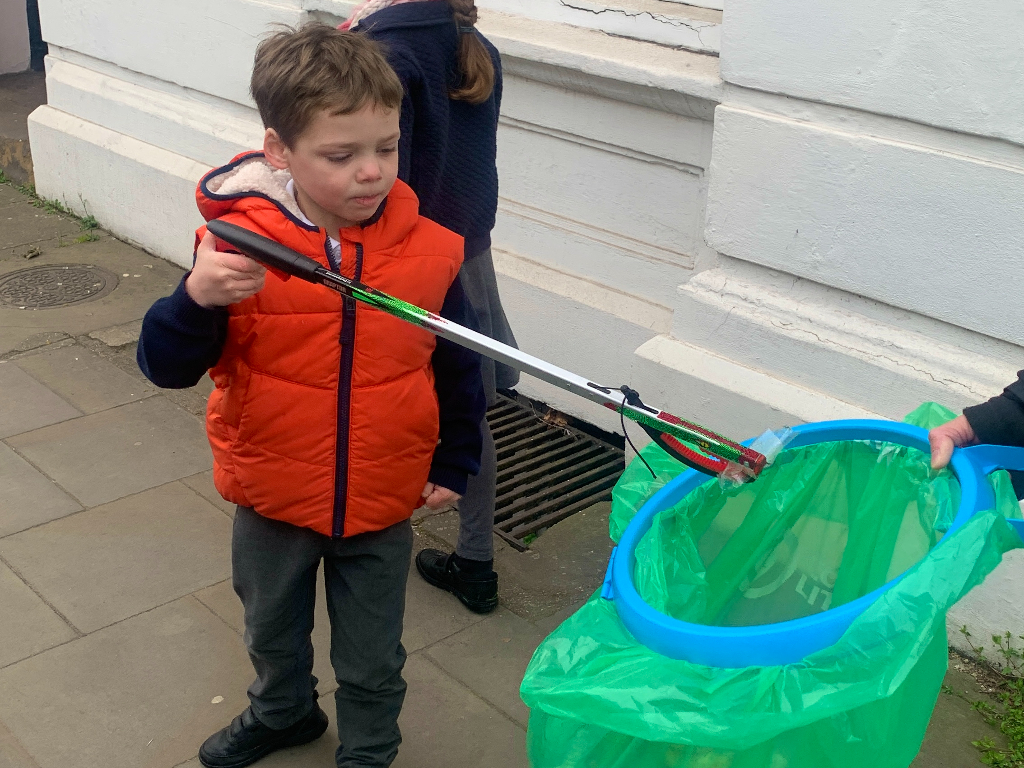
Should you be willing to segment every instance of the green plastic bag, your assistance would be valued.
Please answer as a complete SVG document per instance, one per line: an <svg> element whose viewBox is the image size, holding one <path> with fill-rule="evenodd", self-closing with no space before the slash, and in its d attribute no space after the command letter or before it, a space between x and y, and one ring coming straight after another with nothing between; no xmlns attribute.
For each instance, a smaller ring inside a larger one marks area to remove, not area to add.
<svg viewBox="0 0 1024 768"><path fill-rule="evenodd" d="M533 768L906 768L918 753L947 665L946 610L997 566L1004 552L1023 545L1004 519L1021 515L1006 473L993 475L999 508L977 514L940 548L931 549L950 525L959 503L959 488L951 472L931 473L925 453L889 444L845 441L783 452L757 483L726 489L711 481L659 515L637 547L635 582L646 602L677 619L721 626L764 624L816 613L866 594L904 571L907 575L860 616L837 643L794 664L775 667L713 668L664 657L636 642L620 622L613 604L595 595L536 649L520 693L531 710L527 748ZM641 452L658 475L655 480L641 461L632 462L615 488L610 528L616 542L641 504L683 468L652 444ZM938 405L927 404L907 417L908 422L928 429L956 415Z"/></svg>

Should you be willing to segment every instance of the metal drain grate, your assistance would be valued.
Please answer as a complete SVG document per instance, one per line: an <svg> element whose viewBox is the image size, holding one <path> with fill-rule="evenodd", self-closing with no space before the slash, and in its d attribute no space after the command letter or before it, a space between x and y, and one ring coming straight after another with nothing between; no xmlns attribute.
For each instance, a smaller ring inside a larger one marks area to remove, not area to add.
<svg viewBox="0 0 1024 768"><path fill-rule="evenodd" d="M529 539L548 527L594 504L611 498L611 490L624 468L624 452L620 449L567 425L554 424L541 418L535 410L500 394L497 403L488 411L487 418L495 440L497 455L497 494L495 512L495 532L515 548L525 551Z"/></svg>
<svg viewBox="0 0 1024 768"><path fill-rule="evenodd" d="M0 276L0 304L11 308L36 310L68 306L98 299L110 293L118 285L118 278L106 270L93 265L77 264L59 264L26 268Z"/></svg>

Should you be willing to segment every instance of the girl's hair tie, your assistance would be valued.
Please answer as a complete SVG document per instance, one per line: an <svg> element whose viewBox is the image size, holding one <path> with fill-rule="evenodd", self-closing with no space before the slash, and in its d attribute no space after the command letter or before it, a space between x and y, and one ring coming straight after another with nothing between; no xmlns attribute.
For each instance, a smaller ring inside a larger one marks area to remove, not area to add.
<svg viewBox="0 0 1024 768"><path fill-rule="evenodd" d="M472 26L463 26L461 25L457 27L458 34L469 34L473 33L475 28Z"/></svg>

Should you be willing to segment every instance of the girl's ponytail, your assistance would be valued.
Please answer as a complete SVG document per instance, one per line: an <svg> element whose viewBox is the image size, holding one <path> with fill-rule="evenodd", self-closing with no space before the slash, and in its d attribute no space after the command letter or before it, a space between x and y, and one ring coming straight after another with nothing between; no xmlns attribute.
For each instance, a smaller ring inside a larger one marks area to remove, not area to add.
<svg viewBox="0 0 1024 768"><path fill-rule="evenodd" d="M460 81L457 87L449 92L449 96L453 99L466 101L472 104L479 104L487 100L493 91L495 76L494 67L490 54L475 32L474 27L477 20L477 10L474 0L448 0L451 7L459 36L458 51Z"/></svg>

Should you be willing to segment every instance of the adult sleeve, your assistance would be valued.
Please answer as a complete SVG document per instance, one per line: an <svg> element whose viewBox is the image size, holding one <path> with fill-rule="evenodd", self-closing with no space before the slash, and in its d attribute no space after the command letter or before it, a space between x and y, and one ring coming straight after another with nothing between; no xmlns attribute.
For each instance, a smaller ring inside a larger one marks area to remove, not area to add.
<svg viewBox="0 0 1024 768"><path fill-rule="evenodd" d="M1024 446L1024 371L1018 371L1018 380L1005 388L1002 394L984 403L964 409L964 414L981 443L1015 446Z"/></svg>
<svg viewBox="0 0 1024 768"><path fill-rule="evenodd" d="M460 494L465 493L468 477L479 473L482 444L481 424L486 412L486 403L481 374L481 355L439 336L432 359L440 416L440 439L434 455L429 476L430 482ZM475 327L475 319L462 287L461 280L458 276L447 293L441 313L442 317L468 327Z"/></svg>
<svg viewBox="0 0 1024 768"><path fill-rule="evenodd" d="M144 375L158 387L176 389L194 387L206 372L218 362L227 335L228 314L225 308L208 309L198 305L185 290L186 273L172 295L158 300L147 312L144 318L137 350L137 362Z"/></svg>

